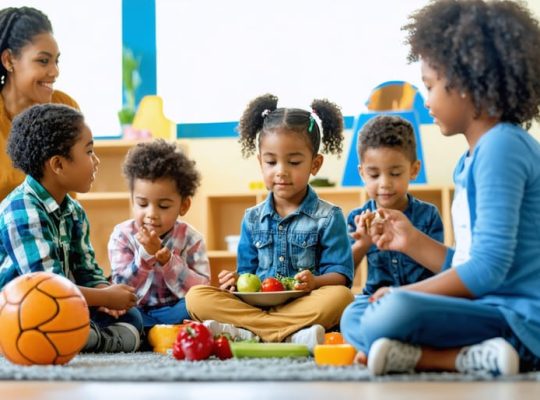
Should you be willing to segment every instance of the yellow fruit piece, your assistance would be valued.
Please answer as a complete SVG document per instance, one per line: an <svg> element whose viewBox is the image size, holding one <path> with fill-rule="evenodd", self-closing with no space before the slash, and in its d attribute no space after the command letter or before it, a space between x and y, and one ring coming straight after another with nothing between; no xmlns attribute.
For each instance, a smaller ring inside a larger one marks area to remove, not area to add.
<svg viewBox="0 0 540 400"><path fill-rule="evenodd" d="M316 345L314 348L314 356L316 364L322 366L341 366L352 365L356 354L356 351L352 345L346 344L338 344L326 345Z"/></svg>
<svg viewBox="0 0 540 400"><path fill-rule="evenodd" d="M325 334L324 339L324 343L322 343L328 345L331 344L345 344L345 341L341 333L337 332L329 332Z"/></svg>
<svg viewBox="0 0 540 400"><path fill-rule="evenodd" d="M153 351L162 353L166 354L172 347L176 339L178 332L183 325L181 324L175 325L159 324L154 326L149 330L148 334L148 338L149 344L153 347Z"/></svg>

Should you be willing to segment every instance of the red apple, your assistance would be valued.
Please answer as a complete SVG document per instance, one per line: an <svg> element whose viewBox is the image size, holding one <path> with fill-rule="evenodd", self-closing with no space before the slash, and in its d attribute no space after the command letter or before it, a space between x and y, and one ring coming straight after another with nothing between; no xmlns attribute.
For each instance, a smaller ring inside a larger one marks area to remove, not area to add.
<svg viewBox="0 0 540 400"><path fill-rule="evenodd" d="M264 279L261 286L262 286L262 292L269 292L284 291L285 289L282 283L277 279L272 277L269 277Z"/></svg>

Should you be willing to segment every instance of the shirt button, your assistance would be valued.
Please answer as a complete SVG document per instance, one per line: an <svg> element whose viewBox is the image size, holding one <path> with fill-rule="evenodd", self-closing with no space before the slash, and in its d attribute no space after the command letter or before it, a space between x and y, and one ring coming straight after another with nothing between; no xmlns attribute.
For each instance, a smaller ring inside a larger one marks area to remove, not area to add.
<svg viewBox="0 0 540 400"><path fill-rule="evenodd" d="M284 261L284 257L282 256L280 256L279 259L280 262L283 262Z"/></svg>
<svg viewBox="0 0 540 400"><path fill-rule="evenodd" d="M255 245L258 249L261 245L259 241L257 241Z"/></svg>
<svg viewBox="0 0 540 400"><path fill-rule="evenodd" d="M392 259L392 263L395 264L397 264L398 260L397 262L397 259L393 258L395 259Z"/></svg>
<svg viewBox="0 0 540 400"><path fill-rule="evenodd" d="M307 242L304 241L302 244L302 245L304 248L307 247Z"/></svg>
<svg viewBox="0 0 540 400"><path fill-rule="evenodd" d="M283 226L282 225L278 225L278 230L282 231L283 230Z"/></svg>

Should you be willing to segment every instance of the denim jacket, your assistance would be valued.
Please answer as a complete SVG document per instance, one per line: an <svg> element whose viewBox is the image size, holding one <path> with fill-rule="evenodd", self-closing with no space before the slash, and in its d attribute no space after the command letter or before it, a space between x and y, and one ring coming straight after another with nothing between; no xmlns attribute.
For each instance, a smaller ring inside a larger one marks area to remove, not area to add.
<svg viewBox="0 0 540 400"><path fill-rule="evenodd" d="M340 208L320 199L312 188L308 186L307 194L297 210L282 219L274 208L272 192L265 201L247 210L243 219L238 250L238 273L254 273L262 279L277 275L287 276L291 277L303 269L310 269L315 276L335 272L344 275L351 286L354 268L351 248L348 237L345 219Z"/></svg>
<svg viewBox="0 0 540 400"><path fill-rule="evenodd" d="M417 282L432 276L432 272L419 264L411 258L402 253L394 251L381 251L373 244L366 254L368 265L368 275L363 294L372 295L378 288L386 286L399 286ZM435 240L443 242L443 224L438 209L433 205L417 199L407 193L408 205L404 213L415 227ZM348 217L348 227L350 233L356 231L355 216L360 214L365 210L375 211L377 207L374 200L370 200L360 208L352 210ZM351 246L355 240L350 238Z"/></svg>

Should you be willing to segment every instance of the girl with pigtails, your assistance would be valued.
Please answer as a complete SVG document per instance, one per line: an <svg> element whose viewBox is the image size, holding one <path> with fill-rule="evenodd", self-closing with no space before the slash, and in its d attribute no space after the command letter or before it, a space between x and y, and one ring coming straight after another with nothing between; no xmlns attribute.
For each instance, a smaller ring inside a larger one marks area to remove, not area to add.
<svg viewBox="0 0 540 400"><path fill-rule="evenodd" d="M219 274L220 287L198 286L192 288L186 298L188 310L194 319L201 321L215 334L224 333L246 340L258 337L265 342L289 342L306 345L311 351L315 345L323 342L325 330L337 325L344 308L354 299L350 289L354 268L345 219L340 208L320 199L308 183L311 176L317 174L323 163L323 155L318 152L322 142L322 152L339 155L342 150L343 118L338 106L326 100L313 100L310 111L296 108L277 108L278 98L267 93L253 100L244 111L239 124L240 141L243 156L248 157L256 152L265 185L269 192L265 201L247 210L242 223L236 272L223 270ZM305 295L286 303L266 309L251 306L234 295L238 276L245 273L255 274L261 279L278 276L295 278L294 289L306 291Z"/></svg>

